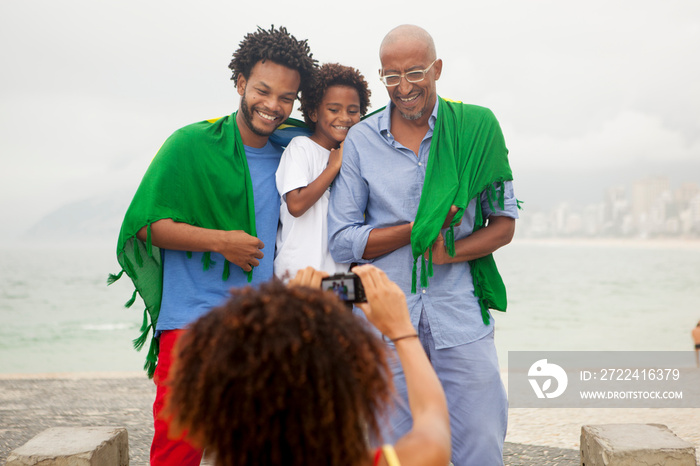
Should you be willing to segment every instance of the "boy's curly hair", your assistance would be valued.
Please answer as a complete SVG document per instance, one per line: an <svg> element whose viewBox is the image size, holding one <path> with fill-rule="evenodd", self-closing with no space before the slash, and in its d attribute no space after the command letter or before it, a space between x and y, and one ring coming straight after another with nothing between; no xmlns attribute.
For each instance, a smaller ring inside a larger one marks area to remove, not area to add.
<svg viewBox="0 0 700 466"><path fill-rule="evenodd" d="M357 465L366 462L370 454L366 434L379 435L378 414L386 409L393 388L383 343L330 292L304 287L287 287L275 280L256 289L249 287L232 291L233 296L224 306L216 308L196 321L177 343L174 363L169 381L171 389L165 413L172 419L171 432L180 436L184 431L193 443L214 453L216 465Z"/></svg>
<svg viewBox="0 0 700 466"><path fill-rule="evenodd" d="M275 29L274 24L268 31L258 27L256 32L247 34L240 43L228 67L232 70L232 80L236 83L240 73L248 80L252 69L259 61L270 60L275 63L282 65L299 72L303 89L311 82L314 72L317 68L317 60L314 59L306 40L298 40L283 27Z"/></svg>
<svg viewBox="0 0 700 466"><path fill-rule="evenodd" d="M351 87L357 90L360 102L360 115L364 116L367 112L370 102L371 92L364 77L357 69L335 63L325 63L314 74L313 85L308 87L303 93L301 97L301 105L300 109L304 117L306 123L312 131L315 131L315 123L308 118L312 112L317 110L328 88L335 85L342 85Z"/></svg>

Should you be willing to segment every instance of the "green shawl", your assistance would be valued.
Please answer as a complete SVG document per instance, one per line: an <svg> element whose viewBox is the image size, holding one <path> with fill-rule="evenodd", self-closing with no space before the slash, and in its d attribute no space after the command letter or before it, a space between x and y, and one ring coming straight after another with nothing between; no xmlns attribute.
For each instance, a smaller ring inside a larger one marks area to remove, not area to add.
<svg viewBox="0 0 700 466"><path fill-rule="evenodd" d="M411 236L411 242L414 261L412 291L416 293L417 269L418 260L421 259L420 279L423 287L428 286L428 277L432 275L432 246L438 235L451 206L456 205L459 209L446 233L445 243L449 254L454 257L454 225L459 222L469 202L480 195L483 191L487 191L490 205L496 200L500 208L504 208L504 185L498 191L493 187L494 183L512 180L512 173L509 166L506 147L499 123L491 111L487 108L450 101L440 98L437 119L433 134L423 189ZM483 322L489 324L489 308L505 311L507 303L505 286L498 272L493 256L489 255L469 262L476 296L479 300ZM474 231L484 227L486 222L479 202L477 202ZM430 251L427 266L424 255L426 250Z"/></svg>
<svg viewBox="0 0 700 466"><path fill-rule="evenodd" d="M122 269L117 275L110 275L108 283L112 283L126 273L132 280L136 289L125 307L131 307L138 292L145 304L140 336L133 341L137 351L143 347L150 333L155 331L161 305L162 291L162 261L159 249L151 244L151 224L162 219L170 219L205 228L223 230L241 230L256 237L255 211L252 186L244 148L236 123L236 113L225 117L199 122L179 129L167 139L154 158L146 172L126 213L122 224L117 246L117 259ZM158 358L158 340L152 337L144 368L152 378ZM143 227L147 227L147 238L144 243L135 236ZM204 271L210 266L210 253L205 251L202 261ZM225 261L222 279L228 279L230 263ZM287 124L296 127L304 124L290 119ZM252 279L252 270L248 275L248 281Z"/></svg>

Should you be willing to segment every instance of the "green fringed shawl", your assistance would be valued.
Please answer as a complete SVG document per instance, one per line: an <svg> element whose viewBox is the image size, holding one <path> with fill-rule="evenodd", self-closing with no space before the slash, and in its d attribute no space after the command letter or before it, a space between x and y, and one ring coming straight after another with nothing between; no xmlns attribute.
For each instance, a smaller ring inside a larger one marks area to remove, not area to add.
<svg viewBox="0 0 700 466"><path fill-rule="evenodd" d="M230 230L241 230L256 237L254 198L244 147L236 123L236 113L225 117L192 124L178 130L167 139L149 166L125 215L117 245L117 259L122 269L117 275L110 275L107 283L112 284L125 273L131 278L136 289L126 306L130 307L135 301L138 292L145 304L141 334L133 343L138 351L142 348L151 332L155 333L162 297L162 261L159 249L151 244L151 224L162 219L170 219L209 229ZM150 378L154 374L158 355L158 340L152 337L144 366ZM141 241L135 236L143 227L147 227L147 241ZM203 254L203 269L208 270L210 263L210 252ZM226 260L222 280L228 279L230 264ZM290 119L286 123L295 127L303 126L303 123ZM248 275L248 281L252 280L252 270Z"/></svg>
<svg viewBox="0 0 700 466"><path fill-rule="evenodd" d="M422 287L428 287L428 279L432 274L432 247L453 204L460 208L446 234L445 243L449 254L454 257L454 225L459 222L469 202L480 195L483 191L487 191L490 205L496 200L500 208L504 209L504 193L502 183L500 191L493 188L494 183L513 180L507 157L508 152L498 121L489 109L447 100L440 98L437 119L433 134L423 189L411 236L411 242L414 261L411 292L416 293L418 260L421 260L420 278ZM469 261L476 295L479 300L483 322L489 324L489 308L505 311L507 303L506 291L492 255ZM486 222L479 202L477 202L474 231L484 227ZM427 264L423 254L430 250Z"/></svg>

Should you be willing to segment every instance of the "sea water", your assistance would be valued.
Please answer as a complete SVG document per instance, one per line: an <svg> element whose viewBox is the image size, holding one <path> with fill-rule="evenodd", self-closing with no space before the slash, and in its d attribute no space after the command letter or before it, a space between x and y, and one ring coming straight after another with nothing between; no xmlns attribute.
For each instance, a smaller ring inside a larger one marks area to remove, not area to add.
<svg viewBox="0 0 700 466"><path fill-rule="evenodd" d="M0 249L0 373L33 373L119 371L136 371L141 368L145 354L136 353L130 342L138 335L144 305L139 301L129 310L123 306L134 290L127 276L108 288L106 281L108 273L120 271L114 253L116 246L108 244L91 245L21 246Z"/></svg>
<svg viewBox="0 0 700 466"><path fill-rule="evenodd" d="M494 254L508 289L509 306L506 313L493 311L496 323L496 343L502 367L506 365L508 351L534 350L685 351L693 348L690 332L700 319L700 242L560 241L516 241ZM134 291L127 276L110 286L106 286L107 274L119 270L111 243L74 246L20 246L0 249L0 373L39 373L117 371L141 371L146 351L138 353L130 342L138 336L143 314L143 305L139 298L130 310L122 307Z"/></svg>

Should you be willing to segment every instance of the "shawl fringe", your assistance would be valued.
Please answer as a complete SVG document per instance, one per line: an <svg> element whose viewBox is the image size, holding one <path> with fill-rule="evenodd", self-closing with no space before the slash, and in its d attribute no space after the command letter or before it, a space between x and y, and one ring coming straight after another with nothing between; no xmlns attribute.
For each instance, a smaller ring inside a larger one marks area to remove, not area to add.
<svg viewBox="0 0 700 466"><path fill-rule="evenodd" d="M444 216L450 205L455 205L459 208L445 234L445 251L452 257L456 255L454 227L462 218L465 210L473 199L477 199L473 232L485 226L485 220L479 199L480 193L485 192L489 208L494 211L496 203L501 209L505 208L505 181L513 180L507 157L508 152L498 123L489 109L440 99L438 111L424 184L411 238L414 261L412 281L412 293L416 292L419 255L421 260L420 283L425 287L433 271L432 248L436 238L441 233ZM485 325L490 321L489 308L506 311L506 291L491 254L469 262L472 271L474 294L478 299Z"/></svg>

